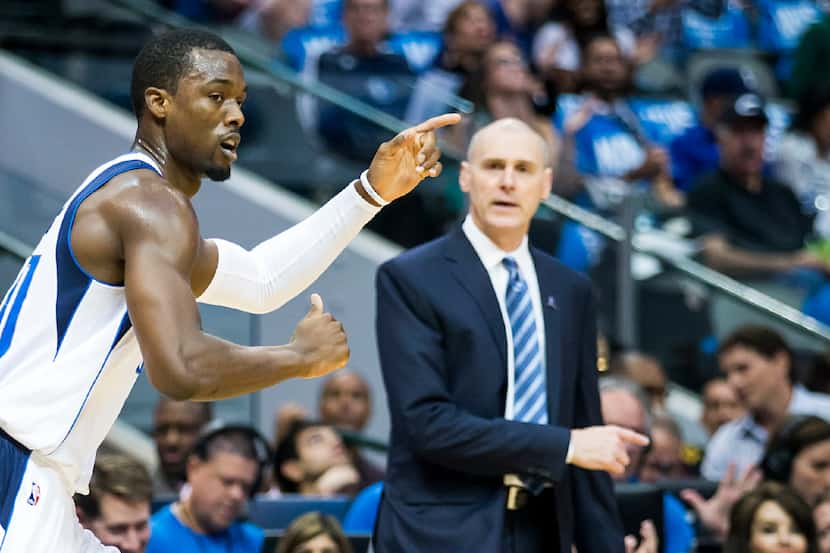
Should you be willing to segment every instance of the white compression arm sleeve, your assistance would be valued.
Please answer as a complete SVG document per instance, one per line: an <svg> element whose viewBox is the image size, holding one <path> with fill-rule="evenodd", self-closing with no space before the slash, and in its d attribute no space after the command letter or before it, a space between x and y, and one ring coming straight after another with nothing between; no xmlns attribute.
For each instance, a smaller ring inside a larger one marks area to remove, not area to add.
<svg viewBox="0 0 830 553"><path fill-rule="evenodd" d="M353 182L308 218L283 232L261 243L249 251L238 245L224 240L213 239L218 249L218 262L216 272L209 286L197 300L202 303L229 307L252 313L265 313L275 310L304 290L324 271L381 208L371 205L359 195Z"/></svg>

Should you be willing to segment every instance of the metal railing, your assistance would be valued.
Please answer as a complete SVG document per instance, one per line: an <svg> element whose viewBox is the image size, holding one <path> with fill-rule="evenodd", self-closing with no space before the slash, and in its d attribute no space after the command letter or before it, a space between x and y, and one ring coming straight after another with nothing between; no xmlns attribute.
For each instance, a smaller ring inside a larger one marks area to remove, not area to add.
<svg viewBox="0 0 830 553"><path fill-rule="evenodd" d="M0 230L0 251L4 251L23 261L27 259L35 247L33 247L14 237Z"/></svg>
<svg viewBox="0 0 830 553"><path fill-rule="evenodd" d="M636 336L632 336L634 314L635 283L631 273L631 254L636 251L655 256L682 274L717 291L790 326L804 333L830 343L830 327L803 313L789 305L712 269L686 256L670 254L646 247L638 242L631 213L636 212L637 201L635 196L631 195L623 201L622 210L625 226L603 218L553 194L544 204L556 212L585 226L622 245L618 263L618 280L619 292L618 307L621 311L618 315L618 335L625 345L637 345Z"/></svg>

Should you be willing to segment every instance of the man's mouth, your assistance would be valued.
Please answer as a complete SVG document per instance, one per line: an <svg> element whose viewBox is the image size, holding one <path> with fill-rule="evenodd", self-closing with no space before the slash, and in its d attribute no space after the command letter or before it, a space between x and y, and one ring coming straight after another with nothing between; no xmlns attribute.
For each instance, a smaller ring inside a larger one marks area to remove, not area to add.
<svg viewBox="0 0 830 553"><path fill-rule="evenodd" d="M233 133L223 137L219 145L224 154L232 160L237 160L237 150L241 140L239 133Z"/></svg>
<svg viewBox="0 0 830 553"><path fill-rule="evenodd" d="M517 207L517 204L513 202L505 201L494 201L493 204L495 207L509 208Z"/></svg>

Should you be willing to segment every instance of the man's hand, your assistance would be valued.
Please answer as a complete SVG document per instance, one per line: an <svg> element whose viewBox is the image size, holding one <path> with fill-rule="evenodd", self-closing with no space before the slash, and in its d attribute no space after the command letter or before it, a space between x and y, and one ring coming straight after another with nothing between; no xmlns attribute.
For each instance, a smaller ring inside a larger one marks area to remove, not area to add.
<svg viewBox="0 0 830 553"><path fill-rule="evenodd" d="M370 165L367 177L372 188L386 201L392 201L410 192L422 180L427 176L436 177L441 173L442 165L439 160L441 153L437 146L435 131L440 128L460 122L461 118L459 114L445 114L430 119L416 126L404 130L391 140L380 145Z"/></svg>
<svg viewBox="0 0 830 553"><path fill-rule="evenodd" d="M729 528L729 515L733 505L747 492L753 489L762 479L761 471L752 465L747 468L739 480L735 478L736 469L734 464L730 464L722 480L719 484L716 492L709 500L705 500L697 491L690 489L683 490L680 494L685 501L690 504L697 514L702 524L710 529L722 538L726 538Z"/></svg>
<svg viewBox="0 0 830 553"><path fill-rule="evenodd" d="M647 519L641 523L640 534L641 539L638 547L637 544L637 538L632 535L625 536L625 549L626 553L658 553L658 539L656 529L652 521Z"/></svg>
<svg viewBox="0 0 830 553"><path fill-rule="evenodd" d="M571 464L588 470L604 470L616 476L624 474L630 459L625 447L628 443L640 446L647 446L650 438L636 432L617 426L607 425L571 430L571 441L573 454Z"/></svg>
<svg viewBox="0 0 830 553"><path fill-rule="evenodd" d="M339 494L343 488L357 484L360 479L359 473L352 464L345 465L337 465L330 468L323 473L317 480L317 484L318 492L324 496L330 496Z"/></svg>
<svg viewBox="0 0 830 553"><path fill-rule="evenodd" d="M297 324L290 345L300 357L303 372L300 376L304 378L312 378L321 376L345 366L349 358L349 349L346 336L342 324L329 313L324 312L322 299L317 293L310 296L311 308L304 318Z"/></svg>

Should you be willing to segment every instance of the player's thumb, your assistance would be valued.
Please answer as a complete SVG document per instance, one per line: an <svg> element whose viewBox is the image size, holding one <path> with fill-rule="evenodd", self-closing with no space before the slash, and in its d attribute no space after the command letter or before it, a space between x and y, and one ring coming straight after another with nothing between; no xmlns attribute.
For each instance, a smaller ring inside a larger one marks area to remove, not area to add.
<svg viewBox="0 0 830 553"><path fill-rule="evenodd" d="M320 295L316 293L312 293L310 297L311 308L310 309L309 314L322 313L324 309L323 301Z"/></svg>

